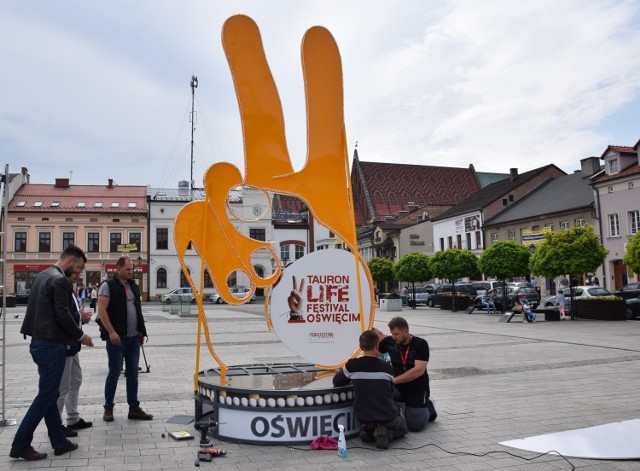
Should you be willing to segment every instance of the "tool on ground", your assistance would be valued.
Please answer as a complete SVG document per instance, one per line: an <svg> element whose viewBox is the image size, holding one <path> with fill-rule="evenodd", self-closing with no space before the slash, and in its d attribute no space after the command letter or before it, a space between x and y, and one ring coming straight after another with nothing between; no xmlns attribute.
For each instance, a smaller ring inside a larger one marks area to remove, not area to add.
<svg viewBox="0 0 640 471"><path fill-rule="evenodd" d="M200 446L204 448L205 447L210 447L212 444L208 437L209 428L210 429L215 427L219 424L212 419L211 418L198 422L195 425L196 430L199 430L201 435L200 440Z"/></svg>
<svg viewBox="0 0 640 471"><path fill-rule="evenodd" d="M213 457L224 456L228 453L225 450L213 448L214 447L207 447L200 451L199 453L207 453L211 455Z"/></svg>

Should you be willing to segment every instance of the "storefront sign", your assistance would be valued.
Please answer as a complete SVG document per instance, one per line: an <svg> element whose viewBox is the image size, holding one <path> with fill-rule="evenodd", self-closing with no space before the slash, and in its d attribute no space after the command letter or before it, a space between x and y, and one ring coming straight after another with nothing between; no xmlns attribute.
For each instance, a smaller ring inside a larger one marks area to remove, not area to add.
<svg viewBox="0 0 640 471"><path fill-rule="evenodd" d="M147 273L148 271L148 265L146 264L139 264L133 263L133 272L136 273ZM115 273L116 271L116 264L106 264L105 267L105 272L108 274Z"/></svg>
<svg viewBox="0 0 640 471"><path fill-rule="evenodd" d="M53 263L49 264L14 264L14 271L43 271L53 265Z"/></svg>

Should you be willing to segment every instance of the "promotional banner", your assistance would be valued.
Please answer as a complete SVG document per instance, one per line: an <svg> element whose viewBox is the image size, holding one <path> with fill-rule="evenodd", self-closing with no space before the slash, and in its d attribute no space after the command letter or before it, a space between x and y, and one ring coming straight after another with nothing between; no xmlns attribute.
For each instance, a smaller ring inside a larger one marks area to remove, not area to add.
<svg viewBox="0 0 640 471"><path fill-rule="evenodd" d="M359 308L356 262L352 253L344 250L322 250L307 255L288 266L279 282L272 292L270 313L272 326L280 339L293 351L308 361L320 365L338 365L353 354L357 346L357 340L362 330L362 326L369 328L371 321L371 292L367 283L362 290L362 303L364 314ZM359 264L361 281L367 279L363 265Z"/></svg>
<svg viewBox="0 0 640 471"><path fill-rule="evenodd" d="M315 410L277 409L270 410L251 408L235 408L219 407L218 412L218 436L222 438L255 443L308 443L319 435L338 437L338 424L344 425L346 435L352 435L358 431L358 426L352 406L330 410L320 409Z"/></svg>
<svg viewBox="0 0 640 471"><path fill-rule="evenodd" d="M528 246L532 245L536 246L544 240L547 233L551 233L551 227L546 227L539 230L522 230L522 241L523 245Z"/></svg>

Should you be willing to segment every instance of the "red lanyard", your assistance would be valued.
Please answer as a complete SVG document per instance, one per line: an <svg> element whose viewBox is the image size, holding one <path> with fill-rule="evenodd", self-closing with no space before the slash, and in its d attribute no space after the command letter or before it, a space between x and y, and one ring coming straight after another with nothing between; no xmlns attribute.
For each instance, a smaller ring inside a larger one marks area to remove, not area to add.
<svg viewBox="0 0 640 471"><path fill-rule="evenodd" d="M400 356L403 367L405 370L406 372L406 366L408 358L411 342L407 345L405 352L404 353L400 352Z"/></svg>

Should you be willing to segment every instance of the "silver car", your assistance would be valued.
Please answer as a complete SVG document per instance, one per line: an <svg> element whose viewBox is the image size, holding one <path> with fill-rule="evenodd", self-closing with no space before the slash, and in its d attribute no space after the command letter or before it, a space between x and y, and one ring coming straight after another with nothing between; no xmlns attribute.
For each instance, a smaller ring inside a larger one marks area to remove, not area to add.
<svg viewBox="0 0 640 471"><path fill-rule="evenodd" d="M430 292L426 287L415 287L415 300L416 304L425 304L426 306L428 296ZM408 290L409 294L409 300L413 300L413 291L410 287Z"/></svg>
<svg viewBox="0 0 640 471"><path fill-rule="evenodd" d="M613 294L606 289L598 286L576 286L574 289L575 298L577 299L604 296L610 296ZM565 310L570 310L571 305L570 288L566 288L562 291L565 297ZM553 307L556 303L556 295L544 299L544 307Z"/></svg>
<svg viewBox="0 0 640 471"><path fill-rule="evenodd" d="M186 287L184 288L178 288L160 296L160 301L165 304L180 303L189 303L194 304L196 301L192 291L190 287Z"/></svg>
<svg viewBox="0 0 640 471"><path fill-rule="evenodd" d="M249 289L242 287L234 287L230 289L231 293L234 297L238 299L242 299L246 298L249 294ZM210 301L217 304L226 303L226 301L221 297L219 293L214 293L209 297ZM250 303L256 300L255 292L247 302Z"/></svg>

